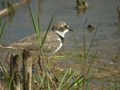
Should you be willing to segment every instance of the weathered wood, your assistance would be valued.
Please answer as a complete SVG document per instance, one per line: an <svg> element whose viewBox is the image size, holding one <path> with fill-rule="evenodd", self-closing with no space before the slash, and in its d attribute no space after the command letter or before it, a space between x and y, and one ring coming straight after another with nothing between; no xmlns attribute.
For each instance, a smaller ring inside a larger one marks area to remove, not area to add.
<svg viewBox="0 0 120 90"><path fill-rule="evenodd" d="M20 2L13 4L13 6L12 7L16 10L17 7L19 7L25 3L31 1L29 0L21 0ZM8 15L9 11L10 12L9 8L7 8L5 9L0 11L0 16L3 16Z"/></svg>
<svg viewBox="0 0 120 90"><path fill-rule="evenodd" d="M20 77L20 62L21 62L19 57L20 56L16 54L14 55L12 54L10 58L10 75L12 83L11 84L10 90L20 90L21 85L20 80L21 82Z"/></svg>
<svg viewBox="0 0 120 90"><path fill-rule="evenodd" d="M0 49L1 49L1 53L0 53L1 55L0 60L5 62L2 63L6 63L6 61L11 61L7 64L9 64L7 70L8 70L10 66L10 71L11 81L10 85L11 84L10 90L20 90L20 88L23 88L23 90L31 90L32 88L32 83L31 85L32 81L32 60L34 60L34 63L37 63L38 57L39 59L38 55L35 54L37 53L33 53L30 51L25 49L24 51L23 47L21 50L21 48L7 47L1 46ZM23 79L21 77L20 79L20 74L22 75ZM21 81L24 83L22 85L20 82ZM19 72L21 71L22 68L23 73ZM10 54L9 57L8 59L8 54ZM19 67L24 66L21 68ZM21 56L21 61L20 59ZM5 59L7 58L8 60ZM41 62L40 64L42 64ZM22 80L20 80L21 78Z"/></svg>
<svg viewBox="0 0 120 90"><path fill-rule="evenodd" d="M23 82L24 82L23 86L23 90L31 90L32 88L32 55L31 57L29 51L25 50L23 52L23 80L24 78Z"/></svg>

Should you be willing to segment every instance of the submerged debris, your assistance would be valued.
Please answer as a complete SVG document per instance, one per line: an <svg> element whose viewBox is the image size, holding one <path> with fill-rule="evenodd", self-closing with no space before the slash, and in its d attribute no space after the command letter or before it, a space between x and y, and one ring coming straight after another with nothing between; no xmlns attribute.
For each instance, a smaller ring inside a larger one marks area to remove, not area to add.
<svg viewBox="0 0 120 90"><path fill-rule="evenodd" d="M90 32L94 31L95 30L95 26L93 24L89 24L87 27Z"/></svg>
<svg viewBox="0 0 120 90"><path fill-rule="evenodd" d="M77 8L78 9L87 9L88 7L88 3L86 1L80 0L76 0Z"/></svg>
<svg viewBox="0 0 120 90"><path fill-rule="evenodd" d="M81 13L85 13L88 7L88 3L86 1L82 0L76 0L76 4L77 14L79 15Z"/></svg>
<svg viewBox="0 0 120 90"><path fill-rule="evenodd" d="M118 7L117 9L119 21L120 21L120 8Z"/></svg>

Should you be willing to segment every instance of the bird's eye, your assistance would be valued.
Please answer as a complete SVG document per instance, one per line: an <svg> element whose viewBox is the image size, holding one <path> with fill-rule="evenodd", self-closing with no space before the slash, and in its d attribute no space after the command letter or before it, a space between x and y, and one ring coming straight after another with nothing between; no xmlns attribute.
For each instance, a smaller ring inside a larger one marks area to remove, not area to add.
<svg viewBox="0 0 120 90"><path fill-rule="evenodd" d="M63 26L66 28L68 28L68 25Z"/></svg>

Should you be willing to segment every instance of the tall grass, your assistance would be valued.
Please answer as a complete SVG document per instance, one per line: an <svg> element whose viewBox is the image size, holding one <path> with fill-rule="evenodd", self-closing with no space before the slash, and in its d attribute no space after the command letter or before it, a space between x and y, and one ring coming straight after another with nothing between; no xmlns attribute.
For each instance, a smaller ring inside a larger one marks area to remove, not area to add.
<svg viewBox="0 0 120 90"><path fill-rule="evenodd" d="M60 90L65 88L69 90L70 89L74 87L74 89L77 85L76 84L82 83L83 79L83 76L82 78L80 74L80 76L78 75L76 79L72 80L73 77L74 79L75 73L70 69L68 69L63 76L61 72L61 75L59 75L58 78L56 78L58 81L58 82L52 79L56 79L55 78L55 73L53 69L52 71L49 66L48 67L47 63L45 63L47 68L48 69L43 70L45 71L44 74L46 75L42 76L41 76L40 72L37 72L37 76L38 76L37 79L36 79L39 84L39 87L40 85L43 89L44 90L54 90L52 89L56 90ZM43 38L41 38L41 34L40 21L39 11L39 7L38 6L37 12L35 16L33 14L32 7L31 9L30 5L28 5L29 12L32 20L32 22L36 36L36 37L41 39L39 39L40 41L39 40L40 44L40 53L43 53L44 55L44 52L41 52L45 42L47 35L49 31L54 18L52 17L50 21L48 26L47 27L46 31ZM34 81L33 79L34 82L35 78L36 74L35 77L33 74L34 79L33 77ZM62 76L60 79L60 77L62 75ZM80 87L79 84L78 86ZM52 73L53 71L54 73Z"/></svg>
<svg viewBox="0 0 120 90"><path fill-rule="evenodd" d="M4 36L6 31L5 28L7 24L7 22L6 18L4 19L3 20L1 16L0 19L0 44L3 37Z"/></svg>
<svg viewBox="0 0 120 90"><path fill-rule="evenodd" d="M8 86L9 89L11 87L11 83L13 79L13 77L10 78L9 72L7 71L7 69L5 68L5 63L3 64L2 61L0 61L0 73L2 73L3 75L2 78L0 78L0 81L1 79L5 80L4 82L6 82ZM2 44L3 37L5 36L5 33L6 33L7 29L6 29L6 26L7 26L7 17L0 17L0 44ZM1 82L0 83L1 84ZM7 59L7 58L6 58ZM1 76L0 77L1 77ZM1 87L0 88L1 88Z"/></svg>
<svg viewBox="0 0 120 90"><path fill-rule="evenodd" d="M50 21L43 38L41 40L40 15L39 15L40 12L39 12L41 10L37 9L37 13L36 16L33 15L33 12L32 9L29 4L28 5L29 12L32 19L33 27L34 27L34 30L37 38L39 38L40 39L39 41L40 41L40 49L42 49L43 46L45 42L47 35L50 29L51 25L52 24L53 20L54 19L53 16ZM39 0L38 0L39 1ZM39 2L38 3L39 3ZM39 8L39 7L38 8Z"/></svg>
<svg viewBox="0 0 120 90"><path fill-rule="evenodd" d="M0 45L2 42L2 40L4 36L6 31L7 19L6 18L2 18L0 15ZM7 74L7 71L4 66L1 62L0 60L0 71L2 71L6 77Z"/></svg>

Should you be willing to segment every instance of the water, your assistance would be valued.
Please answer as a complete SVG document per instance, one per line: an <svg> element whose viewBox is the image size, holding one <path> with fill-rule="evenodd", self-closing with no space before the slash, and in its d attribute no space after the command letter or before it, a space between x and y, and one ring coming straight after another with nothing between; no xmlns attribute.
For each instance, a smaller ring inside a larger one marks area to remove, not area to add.
<svg viewBox="0 0 120 90"><path fill-rule="evenodd" d="M117 1L109 0L103 1L105 0L94 0L88 1L89 8L85 14L78 16L75 9L76 5L76 2L73 0L65 0L67 1L61 0L60 1L54 0L51 1L47 0L41 1L41 10L40 15L41 19L41 27L43 31L46 29L50 20L51 16L54 16L55 18L54 22L59 21L65 21L71 25L74 30L74 34L73 32L72 34L79 43L78 45L81 45L83 30L87 31L86 32L87 41L91 40L91 37L93 33L89 33L84 27L85 27L89 24L94 24L97 28L98 29L96 38L97 42L96 48L97 47L103 47L111 49L111 47L116 47L115 41L119 42L120 31L117 29L117 25L115 23L117 20L117 12L116 10L118 3ZM26 36L30 35L35 32L34 31L32 25L32 23L26 7L24 6L17 9L16 14L13 21L8 27L8 31L6 36L5 37L4 41L7 43L13 42L21 39L25 37ZM71 44L67 47L73 48L73 43L74 45L73 39L71 36L71 34L68 34L67 37L67 43ZM35 3L33 0L32 5L35 14L35 9L36 1ZM120 43L116 43L118 44L117 46L119 49L120 44ZM85 21L87 18L87 22L85 25ZM107 45L105 44L110 43Z"/></svg>
<svg viewBox="0 0 120 90"><path fill-rule="evenodd" d="M45 30L48 25L49 22L51 17L54 16L54 23L57 21L65 21L72 26L72 27L74 31L75 32L67 34L63 50L67 50L71 52L70 54L72 55L78 50L77 52L81 50L83 41L83 31L85 31L86 40L88 47L92 38L95 32L97 29L97 33L95 39L95 44L92 46L91 51L97 51L99 59L99 60L104 62L104 63L111 64L112 60L111 58L115 56L113 55L118 55L119 58L120 56L119 57L120 49L120 31L118 28L117 24L116 24L118 19L117 14L117 6L120 6L119 0L88 0L88 9L85 14L79 15L80 16L77 15L75 7L76 7L76 3L75 0L41 0L41 4L40 19L41 27L43 31ZM25 37L26 36L33 34L34 32L31 20L27 9L25 5L24 6L17 9L16 14L13 21L8 27L8 31L5 37L4 42L6 43L10 43L21 39ZM74 65L73 67L80 69L79 59L77 59L73 57L64 61L57 61L59 62L63 64L63 65L66 64ZM88 24L92 24L96 27L97 27L95 31L93 32L89 32L86 27L87 27ZM34 0L32 2L32 6L35 14L36 1L35 3ZM116 66L110 66L109 68L111 67L111 71L110 72L114 71L114 67ZM99 62L97 62L96 66L101 66L104 64L99 64ZM119 63L115 65L119 67ZM119 71L120 69L118 68L117 70ZM103 67L104 68L106 66L103 66ZM97 83L99 81L98 79ZM103 74L98 74L101 75ZM86 21L87 19L87 23Z"/></svg>

